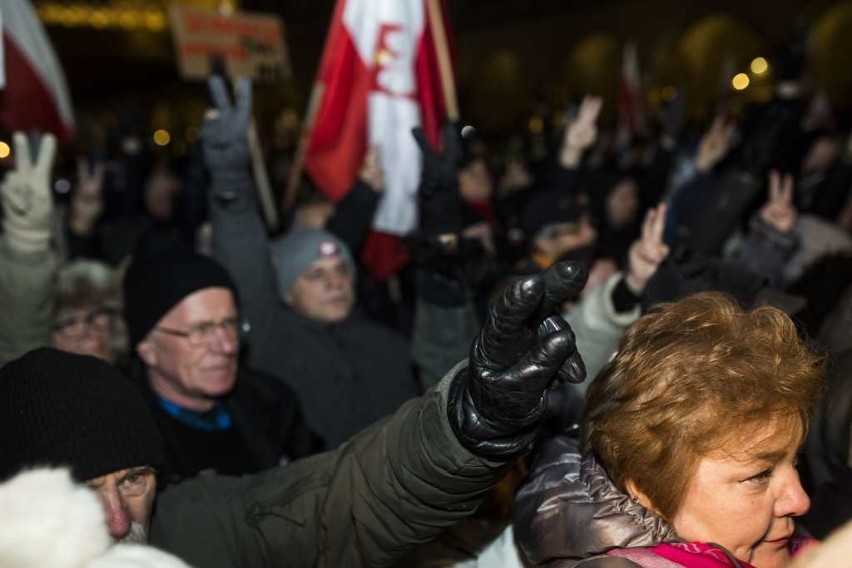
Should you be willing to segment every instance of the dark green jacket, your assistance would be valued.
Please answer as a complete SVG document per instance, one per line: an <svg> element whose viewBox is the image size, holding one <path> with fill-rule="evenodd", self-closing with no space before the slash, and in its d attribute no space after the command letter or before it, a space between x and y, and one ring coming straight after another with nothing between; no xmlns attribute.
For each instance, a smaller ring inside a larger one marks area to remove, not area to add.
<svg viewBox="0 0 852 568"><path fill-rule="evenodd" d="M447 389L457 367L423 397L406 402L395 414L367 428L337 449L253 476L238 478L203 476L166 489L158 498L151 534L151 543L177 555L198 568L290 566L321 567L374 567L391 565L410 549L435 537L444 529L474 511L484 493L502 476L506 464L482 460L461 447L447 420Z"/></svg>

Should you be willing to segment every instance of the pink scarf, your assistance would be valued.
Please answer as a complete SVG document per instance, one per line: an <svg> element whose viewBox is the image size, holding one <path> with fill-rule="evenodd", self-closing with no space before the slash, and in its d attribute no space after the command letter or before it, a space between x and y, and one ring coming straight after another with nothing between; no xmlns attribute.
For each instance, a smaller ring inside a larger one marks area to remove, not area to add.
<svg viewBox="0 0 852 568"><path fill-rule="evenodd" d="M746 562L740 561L736 564L720 549L710 544L697 542L687 543L665 543L648 549L627 549L610 551L607 555L624 556L644 566L654 564L644 564L642 560L650 560L654 556L664 558L680 566L691 568L755 568ZM790 543L791 556L795 557L803 548L818 541L808 537L794 537Z"/></svg>

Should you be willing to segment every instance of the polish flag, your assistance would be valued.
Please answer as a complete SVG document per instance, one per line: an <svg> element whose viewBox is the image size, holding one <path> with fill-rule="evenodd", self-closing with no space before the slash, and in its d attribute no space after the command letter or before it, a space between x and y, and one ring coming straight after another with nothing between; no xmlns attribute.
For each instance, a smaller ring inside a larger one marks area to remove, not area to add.
<svg viewBox="0 0 852 568"><path fill-rule="evenodd" d="M68 141L73 137L74 119L68 87L62 69L42 24L29 0L0 0L0 16L2 20L5 84L0 92L0 125L11 131L35 129L44 132L54 133L61 140Z"/></svg>
<svg viewBox="0 0 852 568"><path fill-rule="evenodd" d="M645 130L644 102L639 68L637 51L635 43L629 41L624 48L622 63L622 73L618 99L619 124L617 137L619 145L625 146L638 134Z"/></svg>
<svg viewBox="0 0 852 568"><path fill-rule="evenodd" d="M410 233L417 225L416 195L421 171L421 156L410 129L421 125L432 145L438 144L440 127L447 113L439 66L439 47L435 38L443 38L446 27L439 0L338 0L327 39L310 112L316 113L308 138L304 168L318 188L335 201L345 195L354 182L368 147L378 145L385 177L385 190L374 219L372 232L366 240L360 256L375 277L381 279L399 270L407 260L399 237Z"/></svg>

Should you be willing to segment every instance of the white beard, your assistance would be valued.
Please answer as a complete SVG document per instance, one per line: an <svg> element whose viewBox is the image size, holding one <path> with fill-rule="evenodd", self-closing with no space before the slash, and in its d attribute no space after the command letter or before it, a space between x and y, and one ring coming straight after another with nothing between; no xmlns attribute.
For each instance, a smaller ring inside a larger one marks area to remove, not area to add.
<svg viewBox="0 0 852 568"><path fill-rule="evenodd" d="M119 544L147 544L148 540L147 532L144 526L132 520L130 530L127 535L121 538L113 538L114 543Z"/></svg>

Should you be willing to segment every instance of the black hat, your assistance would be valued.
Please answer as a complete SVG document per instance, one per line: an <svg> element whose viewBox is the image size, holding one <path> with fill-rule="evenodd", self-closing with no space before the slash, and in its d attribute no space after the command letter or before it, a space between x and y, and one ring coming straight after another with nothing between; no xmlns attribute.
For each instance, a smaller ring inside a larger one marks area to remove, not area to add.
<svg viewBox="0 0 852 568"><path fill-rule="evenodd" d="M588 204L583 200L585 196L564 191L549 190L533 195L524 213L523 226L528 239L534 239L541 230L550 225L561 223L576 223L589 212Z"/></svg>
<svg viewBox="0 0 852 568"><path fill-rule="evenodd" d="M82 481L132 467L145 466L160 467L164 461L163 440L143 395L133 383L116 368L95 357L72 354L49 348L39 348L9 363L0 370L0 479L6 479L24 468L46 465L70 467L74 476Z"/></svg>
<svg viewBox="0 0 852 568"><path fill-rule="evenodd" d="M193 293L206 288L221 287L230 289L236 298L236 291L232 280L226 269L212 259L195 252L184 245L164 240L157 242L151 240L142 243L136 252L124 278L123 286L124 302L124 311L131 347L135 348L167 313L183 299Z"/></svg>

